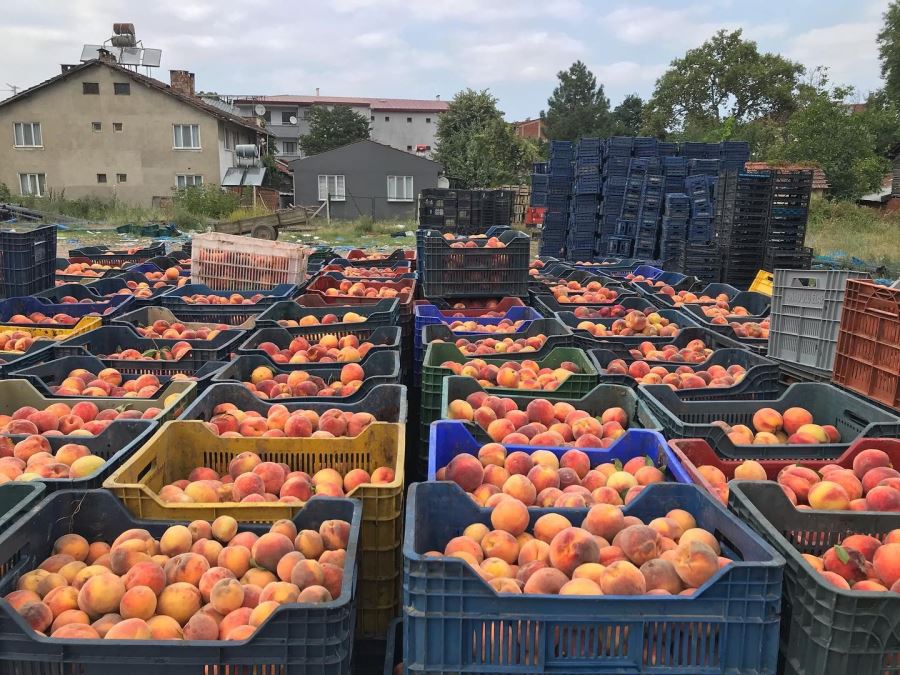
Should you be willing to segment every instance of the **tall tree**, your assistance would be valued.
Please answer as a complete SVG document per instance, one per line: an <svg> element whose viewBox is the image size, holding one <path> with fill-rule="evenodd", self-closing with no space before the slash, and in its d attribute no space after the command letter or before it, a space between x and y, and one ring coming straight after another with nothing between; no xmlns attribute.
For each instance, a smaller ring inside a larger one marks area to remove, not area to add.
<svg viewBox="0 0 900 675"><path fill-rule="evenodd" d="M503 114L497 107L497 99L486 90L478 91L467 89L456 94L446 110L438 119L436 133L437 147L433 158L443 165L445 174L464 188L489 187L515 182L529 171L530 165L538 156L538 146L515 135L514 127L503 119Z"/></svg>
<svg viewBox="0 0 900 675"><path fill-rule="evenodd" d="M799 77L806 71L803 66L775 54L760 53L755 42L744 40L740 29L732 32L721 30L699 47L687 51L684 57L673 60L668 70L657 80L655 90L646 110L645 130L658 135L690 128L708 128L718 126L724 118L732 117L738 125L760 117L784 117L792 110Z"/></svg>
<svg viewBox="0 0 900 675"><path fill-rule="evenodd" d="M624 98L622 102L614 108L612 115L613 119L613 133L616 135L631 136L635 136L639 134L642 126L642 115L644 103L640 96L636 94L630 94Z"/></svg>
<svg viewBox="0 0 900 675"><path fill-rule="evenodd" d="M885 92L887 96L895 105L900 106L900 0L892 0L884 14L884 25L877 38L881 63L881 73L885 81Z"/></svg>
<svg viewBox="0 0 900 675"><path fill-rule="evenodd" d="M369 118L355 111L350 106L335 106L330 108L325 106L312 106L309 115L309 133L299 138L299 145L305 154L310 155L321 153L356 141L368 139L370 135Z"/></svg>
<svg viewBox="0 0 900 675"><path fill-rule="evenodd" d="M548 138L556 140L574 140L579 138L592 136L607 137L612 130L612 119L609 100L605 95L603 85L598 85L596 78L581 60L574 62L567 71L560 71L558 75L559 83L548 100L548 107L546 111L541 111L541 117L544 121Z"/></svg>
<svg viewBox="0 0 900 675"><path fill-rule="evenodd" d="M830 196L841 199L855 199L866 193L878 188L889 165L887 161L877 153L877 138L865 114L848 114L844 101L853 91L847 88L819 89L803 86L798 97L798 107L785 125L786 142L781 149L781 156L773 158L796 162L812 162L824 169L830 184Z"/></svg>

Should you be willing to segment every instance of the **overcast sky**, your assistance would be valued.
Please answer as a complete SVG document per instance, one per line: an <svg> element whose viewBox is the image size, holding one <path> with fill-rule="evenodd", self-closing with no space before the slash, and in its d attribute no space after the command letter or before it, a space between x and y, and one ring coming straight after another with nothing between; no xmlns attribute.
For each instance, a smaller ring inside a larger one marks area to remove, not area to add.
<svg viewBox="0 0 900 675"><path fill-rule="evenodd" d="M632 91L646 97L669 62L722 28L741 28L765 50L779 52L810 67L828 65L833 82L853 85L863 94L881 85L875 40L888 0L736 0L627 2L592 0L328 0L321 2L274 0L49 0L30 2L0 1L0 99L9 95L7 83L25 88L58 73L60 63L77 63L83 43L99 43L110 36L113 21L132 22L145 46L163 49L162 65L155 76L168 82L168 69L188 69L196 73L198 89L237 94L312 94L317 86L323 95L450 99L461 87L490 88L510 120L537 116L553 89L556 73L581 58L603 82L613 105Z"/></svg>

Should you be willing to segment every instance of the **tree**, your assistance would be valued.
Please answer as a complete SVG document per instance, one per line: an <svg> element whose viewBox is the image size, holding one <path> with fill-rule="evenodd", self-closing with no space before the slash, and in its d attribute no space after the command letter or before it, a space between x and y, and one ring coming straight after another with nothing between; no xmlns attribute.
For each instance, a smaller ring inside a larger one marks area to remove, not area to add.
<svg viewBox="0 0 900 675"><path fill-rule="evenodd" d="M370 135L369 118L355 111L348 106L335 106L330 108L325 106L312 106L309 115L309 133L299 138L299 145L305 154L310 155L321 153L356 141L368 139Z"/></svg>
<svg viewBox="0 0 900 675"><path fill-rule="evenodd" d="M742 39L742 30L730 32L721 30L699 47L687 51L684 57L673 60L668 70L657 80L655 89L645 111L645 130L656 135L698 127L708 129L718 126L724 118L732 117L738 125L762 117L785 118L793 108L799 78L805 71L803 66L775 54L759 52L755 42Z"/></svg>
<svg viewBox="0 0 900 675"><path fill-rule="evenodd" d="M853 92L848 88L819 89L803 86L798 97L798 107L785 125L785 142L780 155L773 158L794 162L809 162L817 164L826 172L830 185L830 196L841 199L855 199L878 188L889 165L885 159L877 154L876 134L869 126L869 121L865 114L850 114L843 101Z"/></svg>
<svg viewBox="0 0 900 675"><path fill-rule="evenodd" d="M884 20L884 25L877 38L881 63L881 73L885 81L885 92L887 96L895 105L900 106L900 0L893 0L888 7L883 16Z"/></svg>
<svg viewBox="0 0 900 675"><path fill-rule="evenodd" d="M445 174L464 188L489 187L515 182L530 171L530 163L536 160L538 153L538 146L515 135L514 127L503 119L503 114L497 107L497 99L486 90L478 91L467 89L456 94L446 110L438 119L436 133L437 147L433 158L443 165Z"/></svg>
<svg viewBox="0 0 900 675"><path fill-rule="evenodd" d="M604 92L603 85L598 85L596 78L582 61L577 61L566 71L560 71L558 75L559 83L548 100L547 112L541 111L548 138L556 140L575 140L581 137L608 137L612 130L612 119L609 101Z"/></svg>
<svg viewBox="0 0 900 675"><path fill-rule="evenodd" d="M642 122L642 115L644 104L643 100L636 94L630 94L624 98L622 102L614 109L612 114L613 120L613 134L627 136L635 136L640 133Z"/></svg>

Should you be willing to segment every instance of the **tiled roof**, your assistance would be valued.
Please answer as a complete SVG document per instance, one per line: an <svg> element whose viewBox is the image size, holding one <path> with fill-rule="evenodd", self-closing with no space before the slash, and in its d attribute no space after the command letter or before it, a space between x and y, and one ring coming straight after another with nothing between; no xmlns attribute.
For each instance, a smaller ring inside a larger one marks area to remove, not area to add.
<svg viewBox="0 0 900 675"><path fill-rule="evenodd" d="M248 122L246 118L235 115L217 106L208 103L198 97L187 96L176 91L169 85L161 81L140 74L118 65L95 59L82 63L62 73L22 91L0 102L0 107L5 106L27 97L38 91L92 67L100 65L110 68L126 76L139 83L155 89L181 101L216 118L232 123L259 133L271 135L270 133L253 123Z"/></svg>
<svg viewBox="0 0 900 675"><path fill-rule="evenodd" d="M752 171L758 171L770 169L776 169L789 171L794 170L807 170L811 169L813 172L813 180L812 189L816 190L820 189L827 190L830 186L825 173L821 168L806 164L778 164L766 162L746 162L745 169Z"/></svg>
<svg viewBox="0 0 900 675"><path fill-rule="evenodd" d="M236 104L245 104L262 103L292 105L311 105L315 104L330 105L349 105L367 107L373 110L397 111L446 112L449 102L440 100L372 98L362 97L311 96L293 95L276 95L274 96L259 96L234 99Z"/></svg>

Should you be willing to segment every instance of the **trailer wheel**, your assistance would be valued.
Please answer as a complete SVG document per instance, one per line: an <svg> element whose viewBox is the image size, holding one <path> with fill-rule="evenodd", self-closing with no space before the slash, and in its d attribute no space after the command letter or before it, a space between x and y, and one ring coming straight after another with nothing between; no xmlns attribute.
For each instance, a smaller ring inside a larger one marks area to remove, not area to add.
<svg viewBox="0 0 900 675"><path fill-rule="evenodd" d="M263 224L259 224L254 226L251 232L251 237L264 240L275 241L278 237L278 231L274 226Z"/></svg>

